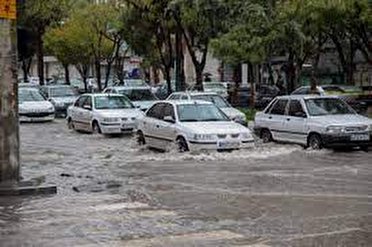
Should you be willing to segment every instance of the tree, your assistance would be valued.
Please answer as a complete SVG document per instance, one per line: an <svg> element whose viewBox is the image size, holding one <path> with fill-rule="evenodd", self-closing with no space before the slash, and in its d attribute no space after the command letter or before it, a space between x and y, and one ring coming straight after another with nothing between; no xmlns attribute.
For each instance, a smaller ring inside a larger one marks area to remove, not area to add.
<svg viewBox="0 0 372 247"><path fill-rule="evenodd" d="M70 2L69 0L27 0L22 6L21 4L20 10L23 14L21 16L20 20L20 24L25 28L31 31L35 36L36 51L38 63L38 74L41 86L44 84L44 56L43 37L48 27L60 24L61 21L67 16Z"/></svg>
<svg viewBox="0 0 372 247"><path fill-rule="evenodd" d="M195 69L196 79L196 85L197 89L203 91L203 73L206 63L207 55L209 51L210 40L217 37L222 27L222 23L221 20L225 14L226 10L220 2L216 0L207 0L203 1L191 0L173 0L170 7L173 11L173 16L176 22L178 28L182 33L192 61Z"/></svg>

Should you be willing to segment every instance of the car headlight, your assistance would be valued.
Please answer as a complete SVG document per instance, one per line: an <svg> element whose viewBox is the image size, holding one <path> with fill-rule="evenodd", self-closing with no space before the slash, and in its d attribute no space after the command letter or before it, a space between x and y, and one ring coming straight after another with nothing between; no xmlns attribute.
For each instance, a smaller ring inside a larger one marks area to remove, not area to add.
<svg viewBox="0 0 372 247"><path fill-rule="evenodd" d="M216 139L216 135L212 134L195 134L194 136L194 140L199 140L203 141L210 140L214 140Z"/></svg>
<svg viewBox="0 0 372 247"><path fill-rule="evenodd" d="M119 122L119 118L103 118L102 121L105 122L110 123Z"/></svg>
<svg viewBox="0 0 372 247"><path fill-rule="evenodd" d="M48 107L47 111L50 112L54 112L54 110L55 110L53 106L49 106L51 107Z"/></svg>
<svg viewBox="0 0 372 247"><path fill-rule="evenodd" d="M245 122L246 120L244 115L236 115L238 116L234 116L232 119L233 121L238 122Z"/></svg>
<svg viewBox="0 0 372 247"><path fill-rule="evenodd" d="M326 132L330 134L335 134L344 133L345 131L345 127L341 126L329 126L326 128Z"/></svg>
<svg viewBox="0 0 372 247"><path fill-rule="evenodd" d="M242 133L241 134L241 138L245 140L248 139L252 139L253 138L251 134L252 133L244 132Z"/></svg>

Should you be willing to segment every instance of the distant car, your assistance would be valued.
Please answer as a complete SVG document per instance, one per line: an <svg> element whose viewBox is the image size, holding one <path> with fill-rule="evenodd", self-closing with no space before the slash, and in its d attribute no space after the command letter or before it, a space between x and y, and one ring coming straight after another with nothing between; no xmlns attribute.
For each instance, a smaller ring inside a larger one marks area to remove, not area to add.
<svg viewBox="0 0 372 247"><path fill-rule="evenodd" d="M40 89L42 94L54 105L56 112L56 116L60 116L65 117L66 115L67 108L71 105L72 105L78 96L78 94L74 88L74 87L66 85L52 85L48 86L44 86Z"/></svg>
<svg viewBox="0 0 372 247"><path fill-rule="evenodd" d="M178 92L170 95L167 99L168 100L201 100L214 103L214 104L222 110L230 119L236 122L246 126L247 122L245 114L235 108L232 107L223 97L215 93L199 92Z"/></svg>
<svg viewBox="0 0 372 247"><path fill-rule="evenodd" d="M38 89L26 88L19 88L18 92L18 96L19 118L20 122L33 122L50 121L54 120L55 116L55 111L54 106L41 95Z"/></svg>
<svg viewBox="0 0 372 247"><path fill-rule="evenodd" d="M143 112L133 106L127 97L117 94L84 94L78 98L74 104L67 109L67 120L69 128L79 130L95 133L108 134L132 133L137 127L137 121L144 116Z"/></svg>
<svg viewBox="0 0 372 247"><path fill-rule="evenodd" d="M120 94L124 95L129 98L134 105L144 111L145 111L150 107L152 106L154 102L158 101L158 99L151 91L150 87L137 87L121 86L119 87L109 87L104 90L104 93L113 93Z"/></svg>
<svg viewBox="0 0 372 247"><path fill-rule="evenodd" d="M230 120L220 109L210 102L185 100L187 101L161 101L156 103L146 112L146 116L139 121L138 130L138 140L139 144L146 144L150 147L167 150L169 144L176 143L177 147L180 152L199 150L231 150L252 147L254 144L254 140L249 129Z"/></svg>
<svg viewBox="0 0 372 247"><path fill-rule="evenodd" d="M367 109L366 103L361 100L359 100L363 93L362 89L358 87L353 86L341 85L320 85L322 86L317 86L316 91L312 93L310 86L303 86L293 91L291 95L302 95L315 94L323 96L336 96L342 99L351 106L359 113L365 113Z"/></svg>
<svg viewBox="0 0 372 247"><path fill-rule="evenodd" d="M256 85L255 102L255 108L258 109L262 109L266 107L275 97L279 95L279 90L277 87L269 85ZM233 94L234 86L230 87L229 100L231 104L235 107L245 107L249 106L251 97L251 89L250 85L243 85L245 86L240 86L236 91L236 97L237 98L233 99Z"/></svg>
<svg viewBox="0 0 372 247"><path fill-rule="evenodd" d="M227 88L223 83L219 82L203 82L203 86L204 92L209 92L216 93L227 99L228 95ZM197 91L197 87L195 83L194 85L190 87L190 91Z"/></svg>
<svg viewBox="0 0 372 247"><path fill-rule="evenodd" d="M155 94L157 97L158 98L162 100L166 99L169 96L168 91L168 86L166 82L164 82L156 88ZM175 92L176 90L175 82L173 80L171 83L172 92Z"/></svg>
<svg viewBox="0 0 372 247"><path fill-rule="evenodd" d="M18 88L28 88L39 89L40 87L39 85L30 83L28 82L29 83L20 82L22 83L18 83Z"/></svg>
<svg viewBox="0 0 372 247"><path fill-rule="evenodd" d="M263 112L257 113L255 117L255 124L254 129L257 135L262 138L264 142L268 142L272 140L295 143L314 149L320 149L324 147L329 147L358 146L364 149L368 149L371 144L372 126L372 120L356 113L347 103L337 97L333 96L299 95L277 97Z"/></svg>

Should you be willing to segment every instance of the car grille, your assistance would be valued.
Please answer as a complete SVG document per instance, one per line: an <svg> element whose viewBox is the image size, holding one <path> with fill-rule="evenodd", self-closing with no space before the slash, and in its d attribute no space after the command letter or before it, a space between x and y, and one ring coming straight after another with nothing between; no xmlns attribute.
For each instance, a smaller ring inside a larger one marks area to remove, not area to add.
<svg viewBox="0 0 372 247"><path fill-rule="evenodd" d="M363 125L361 126L349 126L345 128L345 131L348 132L360 132L367 131L368 127L367 125Z"/></svg>
<svg viewBox="0 0 372 247"><path fill-rule="evenodd" d="M122 121L128 121L129 119L133 121L134 121L137 119L134 117L130 118L121 118Z"/></svg>
<svg viewBox="0 0 372 247"><path fill-rule="evenodd" d="M239 136L239 134L232 134L231 137L234 138L238 138Z"/></svg>
<svg viewBox="0 0 372 247"><path fill-rule="evenodd" d="M41 112L32 112L34 113L30 113L18 114L21 116L33 118L36 117L46 117L50 115L53 115L53 113Z"/></svg>
<svg viewBox="0 0 372 247"><path fill-rule="evenodd" d="M224 139L228 136L225 134L219 134L217 135L219 139Z"/></svg>

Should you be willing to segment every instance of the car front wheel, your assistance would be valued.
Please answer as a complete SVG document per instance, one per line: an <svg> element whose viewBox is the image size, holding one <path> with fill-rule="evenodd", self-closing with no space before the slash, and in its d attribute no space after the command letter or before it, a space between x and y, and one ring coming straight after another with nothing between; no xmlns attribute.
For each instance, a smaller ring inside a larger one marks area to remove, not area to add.
<svg viewBox="0 0 372 247"><path fill-rule="evenodd" d="M146 141L144 135L142 131L138 131L137 134L137 141L138 145L142 146L146 144Z"/></svg>
<svg viewBox="0 0 372 247"><path fill-rule="evenodd" d="M178 139L177 137L176 144L177 142L178 151L182 153L185 152L189 151L188 145L186 141L183 137L179 137Z"/></svg>
<svg viewBox="0 0 372 247"><path fill-rule="evenodd" d="M321 135L315 134L311 134L308 139L308 145L311 149L315 150L319 150L323 148L323 145L322 140L320 136Z"/></svg>
<svg viewBox="0 0 372 247"><path fill-rule="evenodd" d="M272 140L272 135L270 131L271 130L265 129L263 129L261 133L261 138L263 141L263 143L268 143L272 141L273 139Z"/></svg>
<svg viewBox="0 0 372 247"><path fill-rule="evenodd" d="M101 130L99 126L98 122L94 121L92 125L92 130L93 134L100 134L101 132Z"/></svg>
<svg viewBox="0 0 372 247"><path fill-rule="evenodd" d="M75 128L75 127L71 118L68 119L67 127L68 125L68 129L74 130Z"/></svg>

